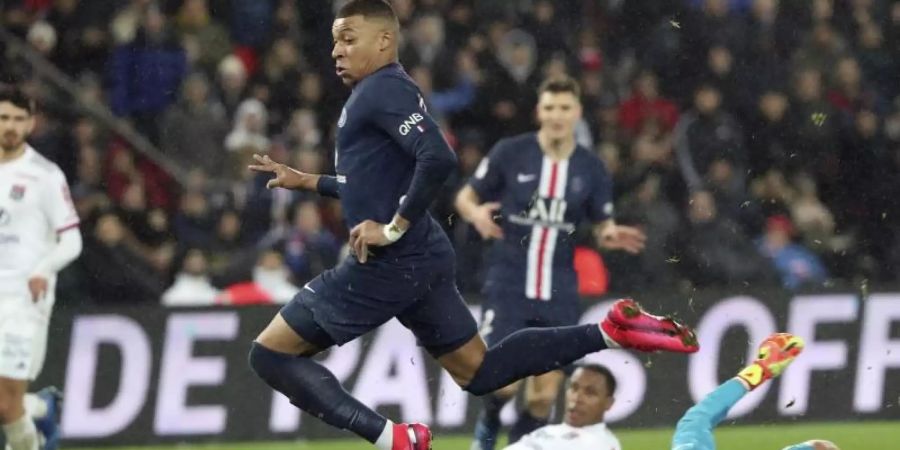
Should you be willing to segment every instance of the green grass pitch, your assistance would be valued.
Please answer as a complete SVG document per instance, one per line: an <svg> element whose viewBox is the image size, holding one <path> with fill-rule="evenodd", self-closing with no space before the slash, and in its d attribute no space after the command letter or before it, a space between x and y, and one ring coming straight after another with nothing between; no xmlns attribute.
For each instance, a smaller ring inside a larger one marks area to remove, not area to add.
<svg viewBox="0 0 900 450"><path fill-rule="evenodd" d="M900 421L894 422L876 422L805 424L750 426L723 425L716 432L717 450L780 450L788 445L814 438L829 439L838 444L842 450L890 450L900 448ZM229 444L177 445L161 447L107 447L96 449L82 448L78 450L370 450L374 447L360 440L335 440L314 442L269 442ZM668 450L672 429L628 430L614 428L625 450ZM469 436L450 436L437 436L434 443L434 450L469 450Z"/></svg>

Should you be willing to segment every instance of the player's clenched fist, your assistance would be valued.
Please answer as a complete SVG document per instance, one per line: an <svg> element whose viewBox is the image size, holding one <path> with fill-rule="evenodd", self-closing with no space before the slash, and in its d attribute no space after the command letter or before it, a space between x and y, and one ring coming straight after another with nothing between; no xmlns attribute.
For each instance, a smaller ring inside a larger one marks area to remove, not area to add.
<svg viewBox="0 0 900 450"><path fill-rule="evenodd" d="M28 284L30 292L31 293L33 302L37 302L45 297L48 289L48 282L46 278L40 276L36 276L29 279Z"/></svg>

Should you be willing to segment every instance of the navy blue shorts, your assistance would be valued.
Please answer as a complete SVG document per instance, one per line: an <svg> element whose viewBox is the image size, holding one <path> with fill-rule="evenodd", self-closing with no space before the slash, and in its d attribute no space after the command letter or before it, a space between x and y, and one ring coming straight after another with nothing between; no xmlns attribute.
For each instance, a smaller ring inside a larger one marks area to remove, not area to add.
<svg viewBox="0 0 900 450"><path fill-rule="evenodd" d="M549 301L527 298L523 292L499 286L485 290L485 299L482 305L481 335L489 346L495 345L504 338L517 331L525 328L536 327L542 328L577 325L580 317L579 302L577 295L567 296L554 296Z"/></svg>
<svg viewBox="0 0 900 450"><path fill-rule="evenodd" d="M324 272L308 283L280 313L287 323L305 340L323 349L335 344L342 345L378 327L394 317L414 333L418 341L432 356L437 357L457 349L477 334L477 324L455 285L455 259L450 248L449 254L437 253L404 259L402 264L374 258L361 265L354 257L348 257L336 267Z"/></svg>

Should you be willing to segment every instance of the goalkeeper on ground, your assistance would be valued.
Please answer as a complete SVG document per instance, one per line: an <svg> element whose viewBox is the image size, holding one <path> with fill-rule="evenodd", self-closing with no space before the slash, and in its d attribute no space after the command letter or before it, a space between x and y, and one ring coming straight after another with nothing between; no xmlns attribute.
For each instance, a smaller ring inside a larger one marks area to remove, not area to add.
<svg viewBox="0 0 900 450"><path fill-rule="evenodd" d="M737 403L746 394L770 379L779 375L802 351L804 343L800 337L785 333L778 333L769 337L761 344L757 360L743 370L734 378L724 383L697 404L688 410L678 423L672 442L672 450L715 450L716 447L712 433L713 428L720 423L731 407ZM782 450L839 450L837 446L829 441L813 440L790 446Z"/></svg>

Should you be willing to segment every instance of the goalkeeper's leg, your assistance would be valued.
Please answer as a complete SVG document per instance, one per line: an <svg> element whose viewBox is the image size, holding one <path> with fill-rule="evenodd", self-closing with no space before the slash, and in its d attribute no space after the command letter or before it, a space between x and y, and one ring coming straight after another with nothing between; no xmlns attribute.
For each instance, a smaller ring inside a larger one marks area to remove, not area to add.
<svg viewBox="0 0 900 450"><path fill-rule="evenodd" d="M758 357L753 363L744 369L734 378L721 385L696 405L689 409L678 423L672 443L672 450L715 450L715 444L712 431L724 418L729 410L748 392L781 373L803 349L803 339L786 333L778 333L767 338L760 346Z"/></svg>

